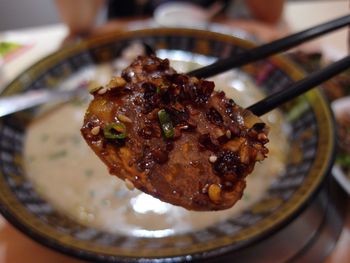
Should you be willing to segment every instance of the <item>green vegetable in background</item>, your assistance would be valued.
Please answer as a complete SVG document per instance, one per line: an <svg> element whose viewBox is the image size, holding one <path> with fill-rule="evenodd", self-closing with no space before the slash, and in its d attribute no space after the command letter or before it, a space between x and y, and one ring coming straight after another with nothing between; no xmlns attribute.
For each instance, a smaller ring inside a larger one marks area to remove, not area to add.
<svg viewBox="0 0 350 263"><path fill-rule="evenodd" d="M12 42L0 42L0 56L4 56L14 50L20 47L20 45L16 43Z"/></svg>
<svg viewBox="0 0 350 263"><path fill-rule="evenodd" d="M350 155L348 154L342 153L337 156L336 162L343 167L346 168L350 169Z"/></svg>

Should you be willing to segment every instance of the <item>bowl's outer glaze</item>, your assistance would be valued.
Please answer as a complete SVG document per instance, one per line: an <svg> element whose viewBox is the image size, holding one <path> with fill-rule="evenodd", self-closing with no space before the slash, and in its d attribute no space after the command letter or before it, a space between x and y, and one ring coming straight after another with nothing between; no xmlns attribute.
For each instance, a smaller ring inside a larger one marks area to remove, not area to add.
<svg viewBox="0 0 350 263"><path fill-rule="evenodd" d="M246 246L258 241L276 231L295 217L306 207L319 188L333 163L334 140L333 119L327 104L319 91L313 90L286 104L282 109L292 128L290 139L291 149L287 171L272 184L262 200L236 217L203 230L191 233L161 238L140 238L107 233L81 225L60 213L38 196L31 184L26 178L22 153L26 126L36 110L29 110L4 118L0 120L0 211L13 225L41 243L52 248L83 259L106 261L131 261L143 259L162 258L170 262L178 260L189 260L210 257ZM251 43L226 35L191 29L149 29L130 32L112 34L101 38L89 40L63 49L40 61L23 73L8 86L1 95L9 95L28 90L52 87L83 67L110 60L119 56L121 49L135 40L141 40L158 49L181 50L220 58L231 56L243 50L253 47ZM293 82L303 77L303 72L281 55L245 66L241 69L250 74L268 94L284 88Z"/></svg>

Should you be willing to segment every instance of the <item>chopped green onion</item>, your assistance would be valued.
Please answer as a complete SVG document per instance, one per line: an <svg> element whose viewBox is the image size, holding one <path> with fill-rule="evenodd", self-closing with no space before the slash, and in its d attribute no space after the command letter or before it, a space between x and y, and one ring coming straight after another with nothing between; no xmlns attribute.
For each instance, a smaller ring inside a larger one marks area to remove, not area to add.
<svg viewBox="0 0 350 263"><path fill-rule="evenodd" d="M158 111L158 116L161 126L163 133L166 138L173 138L174 134L174 129L170 116L166 111L167 110L161 109L163 110Z"/></svg>
<svg viewBox="0 0 350 263"><path fill-rule="evenodd" d="M105 126L103 130L104 134L104 137L108 139L122 139L126 138L126 128L124 124L122 123L110 123Z"/></svg>
<svg viewBox="0 0 350 263"><path fill-rule="evenodd" d="M94 173L93 170L89 169L88 169L84 171L85 176L87 177L91 177L93 174Z"/></svg>
<svg viewBox="0 0 350 263"><path fill-rule="evenodd" d="M48 156L49 159L51 160L59 158L61 158L67 155L67 151L65 150L60 150L62 151L58 151L53 153Z"/></svg>
<svg viewBox="0 0 350 263"><path fill-rule="evenodd" d="M77 99L73 99L71 102L71 105L76 107L80 107L84 105L85 103L86 102L82 99L75 98Z"/></svg>
<svg viewBox="0 0 350 263"><path fill-rule="evenodd" d="M157 85L156 92L158 94L159 94L165 91L167 87L167 85L163 82L162 81L159 85L158 87Z"/></svg>
<svg viewBox="0 0 350 263"><path fill-rule="evenodd" d="M49 135L47 134L42 134L41 136L41 140L42 142L46 142L49 138Z"/></svg>
<svg viewBox="0 0 350 263"><path fill-rule="evenodd" d="M249 201L250 197L250 195L246 193L244 193L243 198L244 201Z"/></svg>

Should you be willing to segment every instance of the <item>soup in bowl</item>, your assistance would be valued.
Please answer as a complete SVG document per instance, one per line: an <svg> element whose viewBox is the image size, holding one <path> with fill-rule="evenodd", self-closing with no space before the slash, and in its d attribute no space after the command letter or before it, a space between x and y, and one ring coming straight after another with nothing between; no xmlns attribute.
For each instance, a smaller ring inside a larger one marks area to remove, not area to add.
<svg viewBox="0 0 350 263"><path fill-rule="evenodd" d="M251 245L277 231L298 215L315 194L331 168L334 143L334 134L331 115L328 106L319 91L313 90L262 117L270 128L269 157L255 166L254 172L247 177L247 187L242 198L233 208L215 212L195 212L165 203L137 190L130 191L121 180L108 174L107 169L88 147L79 132L90 97L88 96L63 104L45 106L6 117L0 123L1 164L0 193L1 211L8 220L24 232L45 245L76 257L96 261L134 261L151 260L170 261L219 258L223 255ZM180 72L185 72L211 63L217 59L234 55L246 49L252 48L253 44L227 35L191 29L152 29L113 34L65 48L39 62L22 74L4 90L3 95L41 88L73 88L92 80L104 84L127 65L140 48L137 43L146 42L157 50L157 56L170 59L170 65ZM267 95L284 88L303 77L303 73L285 57L276 56L213 77L217 90L224 90L226 95L243 107L247 107Z"/></svg>

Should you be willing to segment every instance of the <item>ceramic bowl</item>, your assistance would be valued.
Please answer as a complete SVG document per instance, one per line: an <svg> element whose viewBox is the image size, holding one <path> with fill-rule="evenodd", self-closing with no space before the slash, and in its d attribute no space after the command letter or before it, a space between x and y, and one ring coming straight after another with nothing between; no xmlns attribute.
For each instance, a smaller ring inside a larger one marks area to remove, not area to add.
<svg viewBox="0 0 350 263"><path fill-rule="evenodd" d="M331 112L321 93L316 88L280 108L289 129L286 170L277 176L260 199L249 207L232 217L203 229L161 237L137 236L114 233L83 225L61 212L41 196L28 178L23 154L27 126L36 114L37 109L29 110L0 119L0 210L4 217L22 232L44 245L72 256L87 260L106 262L145 262L155 260L159 262L170 262L220 259L221 255L233 252L257 243L276 232L300 214L308 205L317 192L333 164L334 142L334 127ZM156 49L181 60L181 54L201 60L207 58L211 61L220 58L231 56L253 47L252 43L230 36L217 33L191 29L163 29L159 28L112 34L64 48L40 61L18 76L1 94L3 96L41 88L53 88L82 69L111 61L119 56L122 50L136 40L148 43ZM266 95L282 89L304 76L304 73L284 56L275 56L241 68L239 72L248 76Z"/></svg>

